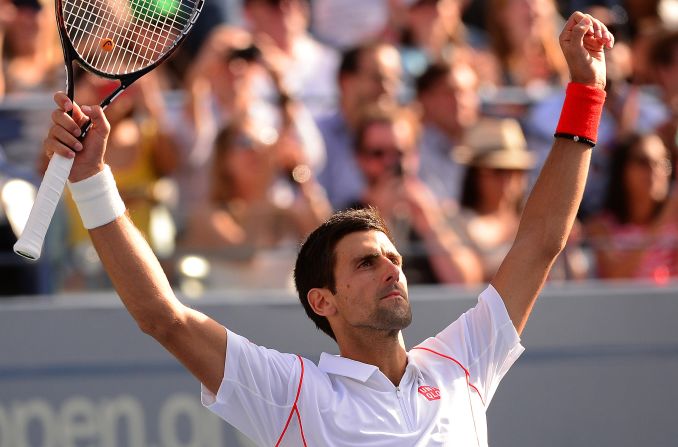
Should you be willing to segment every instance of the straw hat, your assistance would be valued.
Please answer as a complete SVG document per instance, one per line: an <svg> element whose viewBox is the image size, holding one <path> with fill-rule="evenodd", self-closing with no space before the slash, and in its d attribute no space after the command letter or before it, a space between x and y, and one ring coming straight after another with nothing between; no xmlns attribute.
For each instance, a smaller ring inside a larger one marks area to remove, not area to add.
<svg viewBox="0 0 678 447"><path fill-rule="evenodd" d="M466 131L462 145L453 149L452 156L454 160L461 164L472 166L493 168L497 169L528 170L535 166L535 155L527 151L527 143L519 123L514 119L483 118L477 124Z"/></svg>

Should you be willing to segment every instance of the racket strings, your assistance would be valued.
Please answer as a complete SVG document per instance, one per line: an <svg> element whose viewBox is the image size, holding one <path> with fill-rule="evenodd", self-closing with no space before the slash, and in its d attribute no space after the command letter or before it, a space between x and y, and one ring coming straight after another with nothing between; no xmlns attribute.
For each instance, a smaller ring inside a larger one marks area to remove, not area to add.
<svg viewBox="0 0 678 447"><path fill-rule="evenodd" d="M107 74L118 75L135 72L155 63L174 46L187 31L197 15L199 0L64 0L62 4L63 19L68 36L76 51L83 60L97 70Z"/></svg>

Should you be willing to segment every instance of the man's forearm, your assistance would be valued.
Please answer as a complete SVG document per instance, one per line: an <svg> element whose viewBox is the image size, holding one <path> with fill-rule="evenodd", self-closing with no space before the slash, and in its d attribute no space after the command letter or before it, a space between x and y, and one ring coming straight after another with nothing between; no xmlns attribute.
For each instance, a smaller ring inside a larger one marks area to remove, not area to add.
<svg viewBox="0 0 678 447"><path fill-rule="evenodd" d="M556 137L551 151L543 167L536 183L527 201L516 238L516 245L520 244L523 249L539 251L538 255L553 259L564 247L575 219L583 194L590 162L592 150L587 144Z"/></svg>

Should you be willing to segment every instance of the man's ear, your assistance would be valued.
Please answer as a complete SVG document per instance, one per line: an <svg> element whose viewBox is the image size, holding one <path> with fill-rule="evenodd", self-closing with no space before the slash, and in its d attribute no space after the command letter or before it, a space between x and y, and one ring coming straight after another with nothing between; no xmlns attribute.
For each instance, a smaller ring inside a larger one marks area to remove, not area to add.
<svg viewBox="0 0 678 447"><path fill-rule="evenodd" d="M327 317L335 314L337 310L334 301L334 296L327 288L313 288L308 292L307 297L310 306L316 314Z"/></svg>

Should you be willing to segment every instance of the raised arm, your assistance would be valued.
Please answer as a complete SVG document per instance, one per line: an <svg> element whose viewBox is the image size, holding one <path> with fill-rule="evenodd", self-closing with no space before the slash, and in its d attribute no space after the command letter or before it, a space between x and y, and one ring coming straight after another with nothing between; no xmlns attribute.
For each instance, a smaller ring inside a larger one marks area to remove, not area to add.
<svg viewBox="0 0 678 447"><path fill-rule="evenodd" d="M215 395L223 378L226 347L226 333L223 327L206 316L183 305L175 296L157 259L147 243L126 215L111 211L121 209L116 203L114 190L106 195L102 180L106 175L103 159L110 127L100 107L79 107L71 102L64 93L56 93L55 100L57 107L52 116L53 123L43 147L49 157L56 153L71 158L75 156L69 147L78 151L69 179L74 196L78 191L89 200L77 202L82 216L89 215L91 221L85 223L90 230L90 236L102 262L124 305L142 330L156 339ZM86 115L92 120L93 126L82 145L75 138L80 133L78 125L86 121ZM73 118L66 113L73 110ZM109 222L98 226L97 222Z"/></svg>
<svg viewBox="0 0 678 447"><path fill-rule="evenodd" d="M558 137L554 142L552 149L526 204L515 241L491 283L503 298L510 317L519 334L523 330L533 306L554 261L565 245L583 195L592 150L589 144L581 140ZM568 65L573 84L568 87L568 97L564 106L558 131L573 129L589 129L589 135L577 135L591 140L595 138L606 79L604 48L613 46L613 38L602 23L580 12L575 12L568 20L560 36L560 44Z"/></svg>

